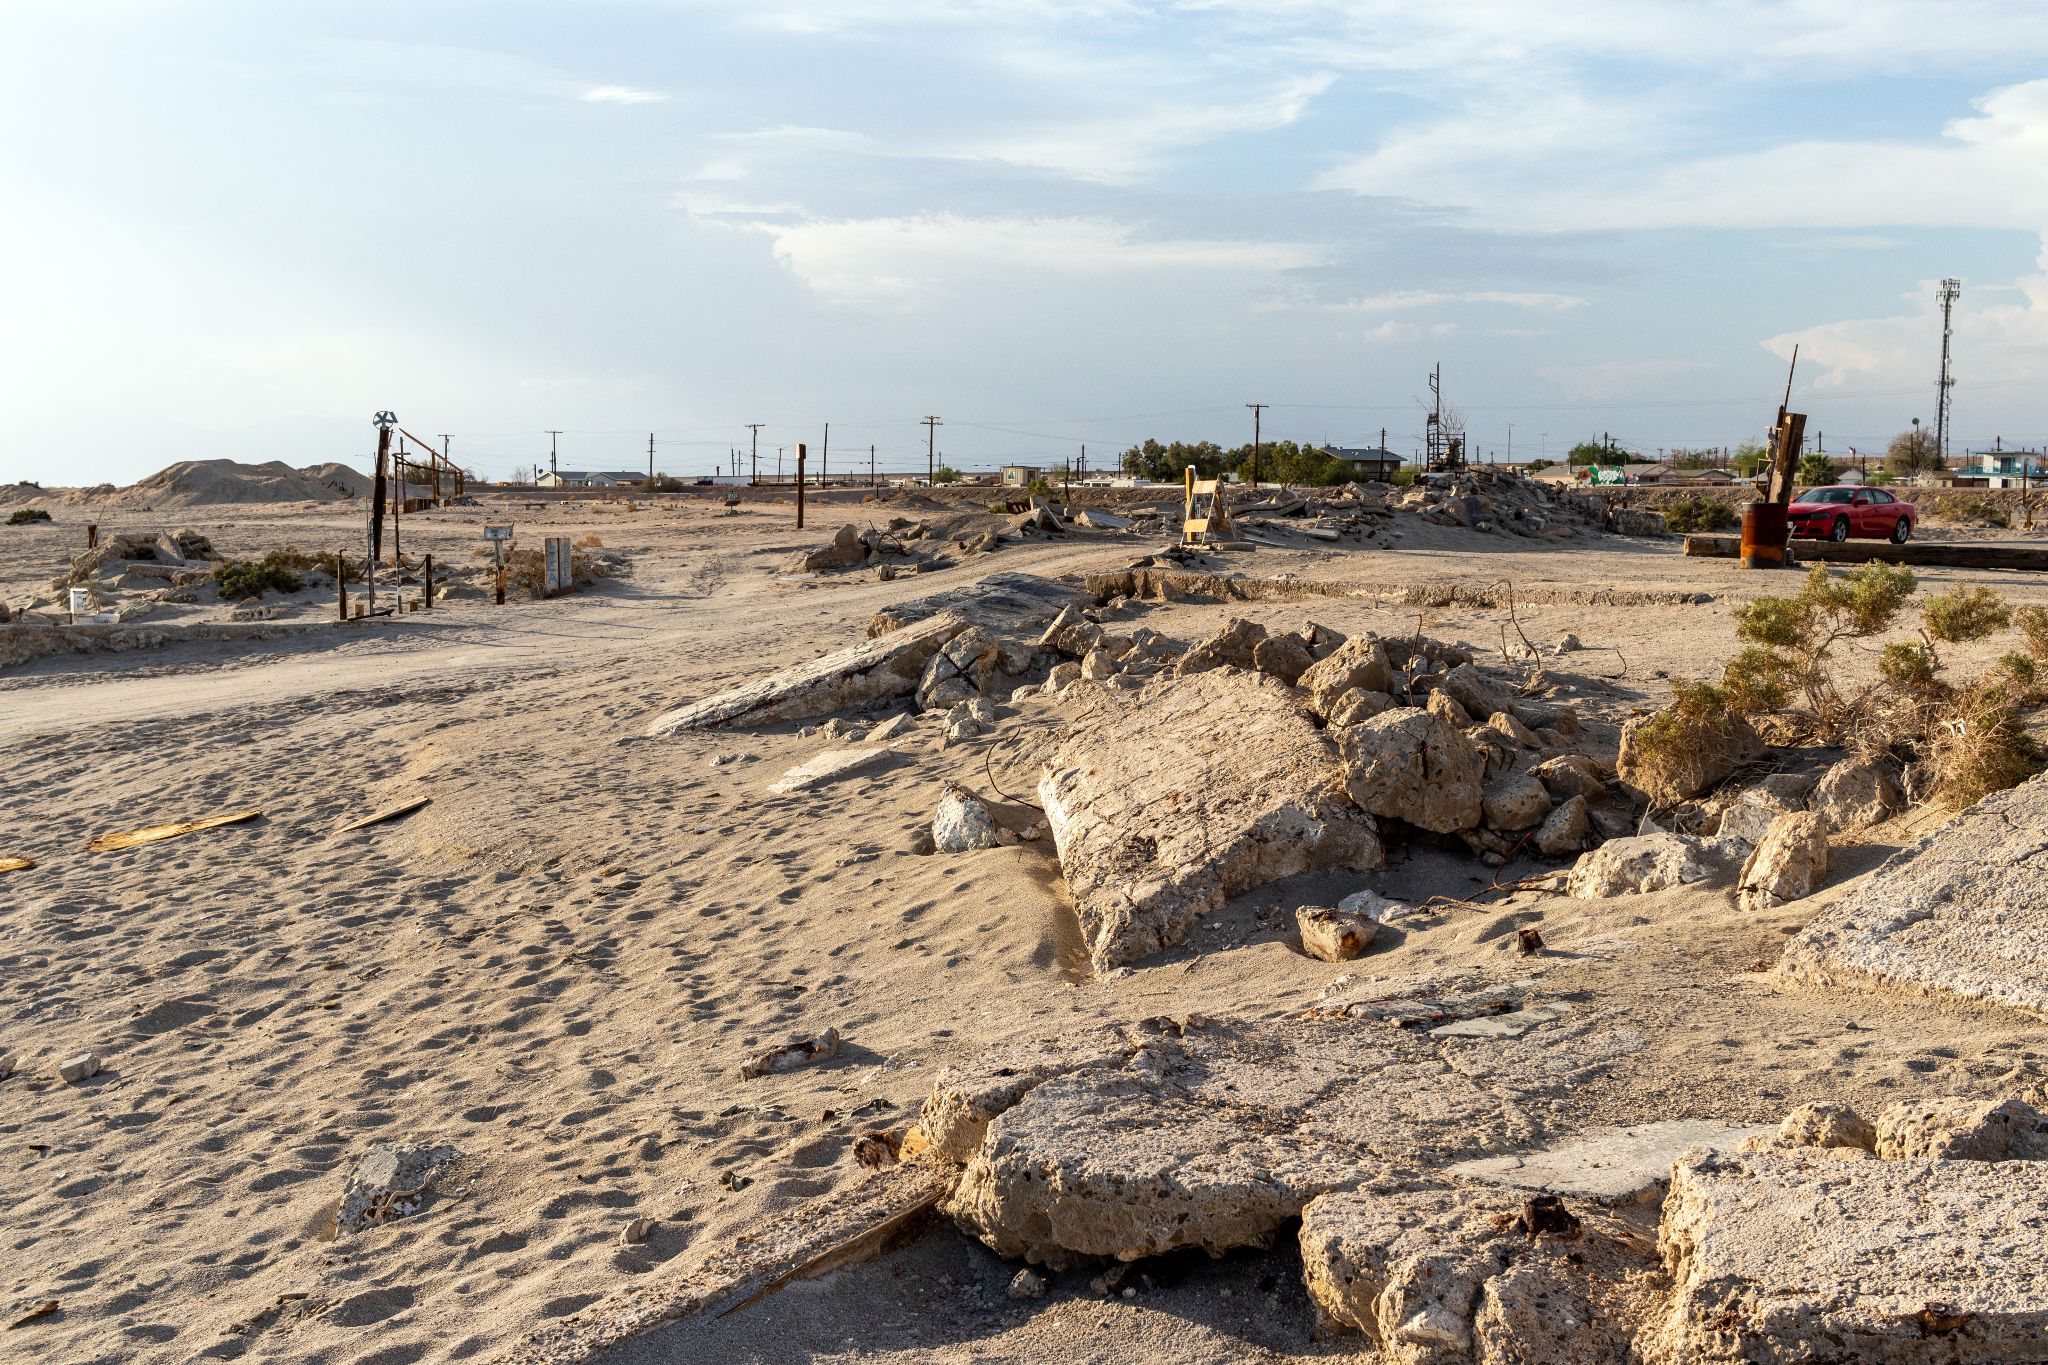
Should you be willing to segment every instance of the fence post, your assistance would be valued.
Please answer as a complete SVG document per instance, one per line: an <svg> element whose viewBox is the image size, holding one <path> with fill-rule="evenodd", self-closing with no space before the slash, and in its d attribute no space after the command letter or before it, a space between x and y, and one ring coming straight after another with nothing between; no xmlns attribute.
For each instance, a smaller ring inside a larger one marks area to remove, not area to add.
<svg viewBox="0 0 2048 1365"><path fill-rule="evenodd" d="M338 550L336 557L337 606L338 620L345 622L348 618L345 572L345 554Z"/></svg>
<svg viewBox="0 0 2048 1365"><path fill-rule="evenodd" d="M425 583L425 593L423 609L431 610L433 597L433 557L430 551L425 556L424 561Z"/></svg>

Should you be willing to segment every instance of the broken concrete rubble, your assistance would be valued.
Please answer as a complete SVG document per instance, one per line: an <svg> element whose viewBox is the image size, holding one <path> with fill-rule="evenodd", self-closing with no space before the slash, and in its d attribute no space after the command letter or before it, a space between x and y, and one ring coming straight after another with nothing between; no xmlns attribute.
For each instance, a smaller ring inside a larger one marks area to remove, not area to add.
<svg viewBox="0 0 2048 1365"><path fill-rule="evenodd" d="M1439 717L1418 708L1407 707L1388 710L1337 732L1343 763L1343 786L1357 806L1374 815L1396 818L1443 834L1473 828L1481 819L1483 763L1478 753L1458 731Z"/></svg>
<svg viewBox="0 0 2048 1365"><path fill-rule="evenodd" d="M1947 1097L1894 1102L1880 1115L1872 1144L1877 1156L1889 1160L1920 1158L1987 1161L2048 1160L2048 1117L2018 1099L1988 1100Z"/></svg>
<svg viewBox="0 0 2048 1365"><path fill-rule="evenodd" d="M1360 957L1372 943L1378 932L1378 919L1369 915L1326 906L1301 906L1296 911L1296 923L1303 950L1307 955L1326 962L1344 962Z"/></svg>
<svg viewBox="0 0 2048 1365"><path fill-rule="evenodd" d="M1532 841L1539 853L1554 857L1582 851L1596 836L1587 799L1583 796L1572 796L1555 807L1537 830Z"/></svg>
<svg viewBox="0 0 2048 1365"><path fill-rule="evenodd" d="M935 848L940 852L955 854L995 847L998 841L997 829L985 804L962 788L952 785L941 800L933 821L932 834Z"/></svg>
<svg viewBox="0 0 2048 1365"><path fill-rule="evenodd" d="M932 656L917 684L916 695L919 706L926 710L944 710L982 696L998 664L999 644L993 635L978 626L969 626L952 638Z"/></svg>
<svg viewBox="0 0 2048 1365"><path fill-rule="evenodd" d="M2048 839L2048 777L2038 776L2013 789L1987 797L1917 845L1890 858L1857 889L1835 901L1788 943L1779 969L1795 979L1823 985L1871 982L1955 995L2048 1015Z"/></svg>
<svg viewBox="0 0 2048 1365"><path fill-rule="evenodd" d="M1614 839L1583 855L1571 869L1566 888L1568 896L1583 899L1652 892L1704 880L1710 871L1698 858L1698 845L1686 837L1668 832Z"/></svg>
<svg viewBox="0 0 2048 1365"><path fill-rule="evenodd" d="M1637 1203L1662 1198L1674 1162L1691 1148L1702 1146L1733 1151L1771 1129L1703 1120L1667 1120L1623 1127L1594 1130L1539 1149L1502 1156L1477 1158L1451 1165L1446 1173L1460 1180L1509 1186L1529 1191L1613 1204Z"/></svg>
<svg viewBox="0 0 2048 1365"><path fill-rule="evenodd" d="M1810 894L1826 876L1828 861L1827 827L1818 815L1808 810L1776 816L1744 865L1738 883L1738 903L1745 911L1765 911Z"/></svg>
<svg viewBox="0 0 2048 1365"><path fill-rule="evenodd" d="M1185 677L1195 673L1226 666L1249 670L1255 668L1255 657L1257 646L1268 638L1264 627L1242 618L1231 618L1219 632L1189 649L1176 666L1176 676Z"/></svg>
<svg viewBox="0 0 2048 1365"><path fill-rule="evenodd" d="M778 795L794 794L827 785L849 775L877 766L891 757L893 750L887 745L868 744L859 747L828 750L784 772L768 789L770 793Z"/></svg>
<svg viewBox="0 0 2048 1365"><path fill-rule="evenodd" d="M1572 797L1598 798L1606 793L1605 778L1598 764L1586 755L1568 754L1545 760L1530 769L1531 774L1543 783L1555 799L1562 800Z"/></svg>
<svg viewBox="0 0 2048 1365"><path fill-rule="evenodd" d="M364 1156L348 1176L336 1214L335 1228L337 1235L358 1232L417 1212L441 1169L461 1155L452 1145L430 1146L377 1146Z"/></svg>
<svg viewBox="0 0 2048 1365"><path fill-rule="evenodd" d="M649 736L720 725L805 719L912 693L933 655L968 624L962 618L943 613L661 714L647 727Z"/></svg>
<svg viewBox="0 0 2048 1365"><path fill-rule="evenodd" d="M1823 820L1831 832L1847 832L1878 824L1906 807L1905 798L1891 774L1879 763L1866 759L1850 758L1837 763L1822 776L1809 795L1807 806Z"/></svg>
<svg viewBox="0 0 2048 1365"><path fill-rule="evenodd" d="M1309 706L1319 715L1329 719L1341 699L1356 691L1381 694L1391 693L1393 685L1393 670L1386 648L1379 640L1359 635L1347 640L1300 675L1297 681L1309 694Z"/></svg>
<svg viewBox="0 0 2048 1365"><path fill-rule="evenodd" d="M1659 1246L1674 1286L1667 1321L1644 1345L1647 1358L1662 1365L1698 1362L1997 1362L2039 1359L2048 1331L2048 1263L2038 1252L2048 1241L2048 1163L2031 1161L1833 1160L1817 1153L1697 1154L1678 1161L1663 1212Z"/></svg>
<svg viewBox="0 0 2048 1365"><path fill-rule="evenodd" d="M1131 962L1179 942L1198 919L1239 892L1281 877L1324 868L1376 869L1383 859L1373 820L1345 797L1334 747L1297 708L1291 688L1257 673L1215 670L1154 686L1146 695L1141 727L1111 715L1076 725L1049 762L1037 786L1089 952L1098 970Z"/></svg>
<svg viewBox="0 0 2048 1365"><path fill-rule="evenodd" d="M1542 783L1528 773L1507 773L1487 784L1482 799L1483 816L1486 824L1496 830L1522 830L1541 824L1552 811L1551 797Z"/></svg>

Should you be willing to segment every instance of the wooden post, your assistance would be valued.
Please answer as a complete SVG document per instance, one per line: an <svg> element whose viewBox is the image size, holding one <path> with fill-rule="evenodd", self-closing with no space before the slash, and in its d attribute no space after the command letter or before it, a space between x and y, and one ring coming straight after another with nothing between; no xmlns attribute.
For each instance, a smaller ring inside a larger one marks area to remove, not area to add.
<svg viewBox="0 0 2048 1365"><path fill-rule="evenodd" d="M404 451L404 438L401 437L399 454L393 464L396 494L393 505L393 532L394 566L399 568L403 566L401 535L407 484L407 462Z"/></svg>
<svg viewBox="0 0 2048 1365"><path fill-rule="evenodd" d="M424 565L425 579L425 593L423 605L423 609L431 610L433 598L433 558L431 552L425 555Z"/></svg>
<svg viewBox="0 0 2048 1365"><path fill-rule="evenodd" d="M87 548L89 552L97 547L99 525L95 523L88 523L87 528L88 543Z"/></svg>
<svg viewBox="0 0 2048 1365"><path fill-rule="evenodd" d="M505 572L502 551L502 542L493 540L496 589L496 605L503 606L505 599Z"/></svg>
<svg viewBox="0 0 2048 1365"><path fill-rule="evenodd" d="M797 486L796 509L796 527L801 530L804 526L805 504L805 468L807 449L805 443L798 443L796 449L796 466Z"/></svg>
<svg viewBox="0 0 2048 1365"><path fill-rule="evenodd" d="M391 438L391 428L380 424L376 462L373 480L373 491L369 537L372 564L381 557L384 504L387 493L387 467Z"/></svg>
<svg viewBox="0 0 2048 1365"><path fill-rule="evenodd" d="M344 621L348 620L348 612L345 570L345 554L338 550L336 557L337 604L338 620Z"/></svg>

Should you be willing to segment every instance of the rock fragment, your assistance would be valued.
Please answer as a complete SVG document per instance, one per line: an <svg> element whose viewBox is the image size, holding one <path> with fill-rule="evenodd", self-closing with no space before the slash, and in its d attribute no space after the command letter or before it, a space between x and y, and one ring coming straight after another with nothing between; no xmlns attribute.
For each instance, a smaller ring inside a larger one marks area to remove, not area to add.
<svg viewBox="0 0 2048 1365"><path fill-rule="evenodd" d="M103 1067L98 1054L88 1052L79 1054L60 1060L56 1068L58 1075L68 1084L77 1085L98 1075Z"/></svg>
<svg viewBox="0 0 2048 1365"><path fill-rule="evenodd" d="M1809 895L1825 877L1828 864L1827 828L1818 815L1806 810L1777 816L1743 867L1739 882L1738 903L1746 911L1765 911Z"/></svg>
<svg viewBox="0 0 2048 1365"><path fill-rule="evenodd" d="M1338 731L1345 789L1360 808L1375 815L1401 819L1439 834L1469 829L1481 822L1483 761L1463 735L1439 717L1418 708L1406 707L1386 711Z"/></svg>
<svg viewBox="0 0 2048 1365"><path fill-rule="evenodd" d="M1850 758L1835 764L1822 776L1809 795L1808 808L1822 818L1830 832L1847 832L1878 824L1904 808L1906 803L1897 783L1881 765L1871 760Z"/></svg>
<svg viewBox="0 0 2048 1365"><path fill-rule="evenodd" d="M1380 641L1368 636L1357 636L1346 640L1300 675L1297 683L1309 693L1309 706L1319 715L1330 718L1337 703L1354 691L1384 695L1392 692L1393 670L1386 648Z"/></svg>
<svg viewBox="0 0 2048 1365"><path fill-rule="evenodd" d="M1658 891L1707 879L1709 871L1698 859L1698 845L1685 837L1667 832L1612 840L1583 855L1572 868L1567 881L1567 895L1587 899Z"/></svg>
<svg viewBox="0 0 2048 1365"><path fill-rule="evenodd" d="M1372 943L1378 931L1378 921L1366 915L1325 906L1301 906L1296 911L1297 926L1302 947L1306 954L1326 962L1344 962L1360 957Z"/></svg>
<svg viewBox="0 0 2048 1365"><path fill-rule="evenodd" d="M1844 1149L1869 1152L1876 1148L1876 1129L1849 1106L1812 1101L1792 1109L1774 1132L1750 1138L1743 1146L1743 1151L1791 1151L1801 1149Z"/></svg>
<svg viewBox="0 0 2048 1365"><path fill-rule="evenodd" d="M1551 811L1533 837L1534 846L1543 854L1555 857L1584 850L1596 835L1586 797L1575 795L1564 801Z"/></svg>
<svg viewBox="0 0 2048 1365"><path fill-rule="evenodd" d="M1879 1157L1889 1160L1920 1158L1984 1161L2048 1160L2048 1117L2018 1099L1986 1100L1951 1097L1895 1102L1880 1115L1875 1131L1874 1148Z"/></svg>
<svg viewBox="0 0 2048 1365"><path fill-rule="evenodd" d="M1606 783L1598 764L1584 755L1568 754L1546 760L1530 769L1531 774L1541 781L1556 799L1565 800L1575 796L1596 799L1606 793Z"/></svg>
<svg viewBox="0 0 2048 1365"><path fill-rule="evenodd" d="M829 1027L810 1038L801 1038L765 1052L742 1064L740 1072L743 1079L754 1079L794 1071L820 1060L827 1060L837 1055L842 1041L836 1029Z"/></svg>
<svg viewBox="0 0 2048 1365"><path fill-rule="evenodd" d="M348 1175L336 1217L336 1235L357 1232L418 1212L440 1170L461 1154L453 1146L407 1146L386 1145L372 1148Z"/></svg>
<svg viewBox="0 0 2048 1365"><path fill-rule="evenodd" d="M1497 830L1522 830L1541 824L1551 812L1552 804L1550 796L1542 783L1528 773L1507 773L1487 784L1482 799L1482 811L1486 825Z"/></svg>
<svg viewBox="0 0 2048 1365"><path fill-rule="evenodd" d="M933 845L939 852L955 854L992 848L998 844L997 828L986 804L959 786L949 786L939 805L932 824Z"/></svg>
<svg viewBox="0 0 2048 1365"><path fill-rule="evenodd" d="M1195 673L1226 666L1249 670L1254 669L1257 646L1268 638L1264 626L1241 618L1230 618L1219 632L1191 648L1176 665L1176 676L1185 677Z"/></svg>

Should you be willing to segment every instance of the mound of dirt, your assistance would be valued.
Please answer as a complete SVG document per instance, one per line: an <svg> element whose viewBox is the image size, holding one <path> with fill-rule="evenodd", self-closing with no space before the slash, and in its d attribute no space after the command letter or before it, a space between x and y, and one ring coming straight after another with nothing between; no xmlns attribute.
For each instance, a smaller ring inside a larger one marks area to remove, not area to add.
<svg viewBox="0 0 2048 1365"><path fill-rule="evenodd" d="M206 504L236 504L335 500L367 494L371 482L346 464L329 463L296 470L278 460L254 465L225 459L178 462L112 495L122 502L172 507Z"/></svg>

